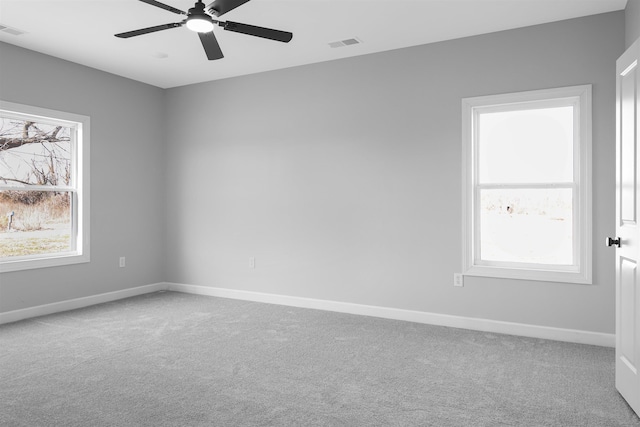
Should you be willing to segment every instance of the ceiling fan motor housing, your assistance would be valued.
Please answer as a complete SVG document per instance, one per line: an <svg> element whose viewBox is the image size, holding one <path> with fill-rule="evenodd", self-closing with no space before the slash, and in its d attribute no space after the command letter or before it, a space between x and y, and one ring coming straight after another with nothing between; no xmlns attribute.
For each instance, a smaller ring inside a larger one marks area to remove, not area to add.
<svg viewBox="0 0 640 427"><path fill-rule="evenodd" d="M209 15L206 14L205 10L205 6L203 2L201 1L197 1L199 2L195 3L194 7L189 9L188 12L188 16L199 15L204 15L208 17Z"/></svg>

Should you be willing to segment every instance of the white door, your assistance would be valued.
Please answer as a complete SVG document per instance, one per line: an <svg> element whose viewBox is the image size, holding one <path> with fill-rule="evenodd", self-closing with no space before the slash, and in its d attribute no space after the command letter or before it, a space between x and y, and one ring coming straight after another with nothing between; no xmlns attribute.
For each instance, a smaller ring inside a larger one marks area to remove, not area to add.
<svg viewBox="0 0 640 427"><path fill-rule="evenodd" d="M640 261L640 227L638 215L640 190L638 132L639 116L640 112L639 103L640 93L639 89L640 69L638 65L640 54L640 40L638 40L618 59L616 69L617 73L616 82L616 224L617 239L608 238L609 246L616 246L616 387L636 413L640 414L640 272L638 265Z"/></svg>

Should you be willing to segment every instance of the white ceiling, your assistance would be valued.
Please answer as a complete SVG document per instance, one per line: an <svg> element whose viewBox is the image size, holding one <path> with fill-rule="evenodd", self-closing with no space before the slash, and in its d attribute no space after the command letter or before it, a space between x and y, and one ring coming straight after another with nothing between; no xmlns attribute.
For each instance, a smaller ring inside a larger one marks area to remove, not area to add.
<svg viewBox="0 0 640 427"><path fill-rule="evenodd" d="M51 55L163 88L172 87L400 48L624 9L627 0L253 0L222 16L221 20L228 20L293 32L293 40L287 44L226 31L219 27L214 30L226 58L213 61L207 60L198 36L185 27L177 28L126 39L115 38L113 34L157 25L182 21L184 17L136 0L0 0L0 24L24 32L21 36L0 31L0 41ZM194 6L195 0L159 0L184 11ZM336 48L329 47L329 43L350 38L362 40L361 44Z"/></svg>

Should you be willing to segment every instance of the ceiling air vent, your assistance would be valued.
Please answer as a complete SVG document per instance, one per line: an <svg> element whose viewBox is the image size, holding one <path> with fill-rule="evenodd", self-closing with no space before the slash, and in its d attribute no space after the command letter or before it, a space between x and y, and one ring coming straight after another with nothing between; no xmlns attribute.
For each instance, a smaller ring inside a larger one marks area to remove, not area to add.
<svg viewBox="0 0 640 427"><path fill-rule="evenodd" d="M354 45L362 43L361 39L355 38L349 38L351 39L347 39L339 41L329 43L330 48L335 48L347 46Z"/></svg>
<svg viewBox="0 0 640 427"><path fill-rule="evenodd" d="M16 36L22 35L26 33L26 32L17 29L1 24L0 25L0 32L10 34Z"/></svg>

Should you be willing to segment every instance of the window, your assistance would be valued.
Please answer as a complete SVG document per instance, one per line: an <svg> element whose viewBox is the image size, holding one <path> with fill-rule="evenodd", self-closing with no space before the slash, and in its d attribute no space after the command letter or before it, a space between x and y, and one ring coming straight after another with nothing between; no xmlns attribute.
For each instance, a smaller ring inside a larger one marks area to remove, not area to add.
<svg viewBox="0 0 640 427"><path fill-rule="evenodd" d="M0 272L64 265L89 261L89 117L46 109L0 101Z"/></svg>
<svg viewBox="0 0 640 427"><path fill-rule="evenodd" d="M469 98L463 99L463 268L466 275L580 283L591 283L591 85Z"/></svg>

